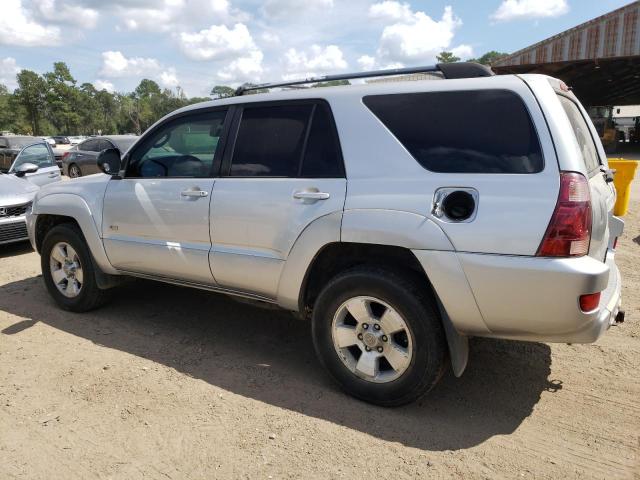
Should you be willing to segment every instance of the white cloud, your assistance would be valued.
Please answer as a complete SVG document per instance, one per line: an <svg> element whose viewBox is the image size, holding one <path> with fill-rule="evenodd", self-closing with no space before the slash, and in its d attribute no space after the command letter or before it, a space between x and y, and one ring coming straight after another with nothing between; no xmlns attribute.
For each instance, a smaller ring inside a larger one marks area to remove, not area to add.
<svg viewBox="0 0 640 480"><path fill-rule="evenodd" d="M199 23L204 19L220 23L224 23L232 21L245 21L249 18L246 13L231 6L228 0L138 0L132 5L124 0L119 0L116 10L118 14L122 19L125 28L129 30L138 30L154 32L174 32Z"/></svg>
<svg viewBox="0 0 640 480"><path fill-rule="evenodd" d="M324 47L317 45L313 45L306 51L301 51L291 48L284 54L285 62L285 73L284 78L288 79L296 77L309 77L333 72L346 69L348 65L340 48L335 45L329 45Z"/></svg>
<svg viewBox="0 0 640 480"><path fill-rule="evenodd" d="M151 58L134 57L128 58L123 55L120 51L107 51L102 53L102 67L99 73L106 77L113 78L137 76L158 72L161 68L158 60Z"/></svg>
<svg viewBox="0 0 640 480"><path fill-rule="evenodd" d="M276 34L271 32L264 32L260 37L262 42L263 42L268 45L279 45L281 42L280 36Z"/></svg>
<svg viewBox="0 0 640 480"><path fill-rule="evenodd" d="M99 91L106 90L112 94L115 90L114 84L112 82L105 80L98 79L93 82L94 87Z"/></svg>
<svg viewBox="0 0 640 480"><path fill-rule="evenodd" d="M7 57L0 60L0 84L5 86L11 91L17 87L16 76L20 71L22 69L17 64L15 59L11 57Z"/></svg>
<svg viewBox="0 0 640 480"><path fill-rule="evenodd" d="M107 51L102 53L102 66L99 73L102 76L109 78L148 78L157 82L161 87L172 89L179 85L179 80L177 74L176 69L172 67L166 68L156 58L132 57L128 58L119 51ZM95 83L99 82L107 88L107 84L113 88L113 84L108 81L99 80Z"/></svg>
<svg viewBox="0 0 640 480"><path fill-rule="evenodd" d="M569 6L566 0L504 0L495 12L490 17L493 21L501 22L519 19L529 19L555 17L565 14L569 11Z"/></svg>
<svg viewBox="0 0 640 480"><path fill-rule="evenodd" d="M374 57L367 55L363 55L357 59L357 62L362 71L373 70L376 66L376 60Z"/></svg>
<svg viewBox="0 0 640 480"><path fill-rule="evenodd" d="M29 17L29 14L22 4L22 0L2 0L2 4L0 16L0 44L11 45L16 45L25 47L40 46L48 46L60 44L60 28L53 26L46 26L35 21Z"/></svg>
<svg viewBox="0 0 640 480"><path fill-rule="evenodd" d="M262 13L267 17L283 19L289 19L295 15L307 15L316 13L316 12L332 8L334 4L334 0L305 0L303 3L298 0L266 0L262 6Z"/></svg>
<svg viewBox="0 0 640 480"><path fill-rule="evenodd" d="M462 44L451 49L451 52L456 56L464 60L474 57L474 53L473 49L470 45Z"/></svg>
<svg viewBox="0 0 640 480"><path fill-rule="evenodd" d="M434 20L425 13L421 11L412 12L407 5L388 0L371 6L369 13L372 18L385 18L394 22L384 28L380 39L377 54L379 63L399 63L434 62L437 54L444 50L461 47L451 47L455 31L462 25L462 21L454 14L450 6L445 7L441 20Z"/></svg>
<svg viewBox="0 0 640 480"><path fill-rule="evenodd" d="M255 43L246 25L237 22L231 29L224 25L213 25L209 28L195 33L181 33L178 38L180 47L186 56L195 60L222 60L257 50Z"/></svg>
<svg viewBox="0 0 640 480"><path fill-rule="evenodd" d="M170 68L166 70L159 73L158 79L160 86L166 88L172 89L178 86L179 84L175 68Z"/></svg>
<svg viewBox="0 0 640 480"><path fill-rule="evenodd" d="M372 5L369 10L369 16L374 19L378 19L386 21L399 21L410 22L413 17L413 13L409 4L391 0L385 0L385 1Z"/></svg>
<svg viewBox="0 0 640 480"><path fill-rule="evenodd" d="M238 58L222 69L217 74L218 78L228 83L235 84L246 82L256 83L260 81L263 70L262 64L263 58L263 53L259 50L252 50L249 54Z"/></svg>
<svg viewBox="0 0 640 480"><path fill-rule="evenodd" d="M69 24L70 23L85 28L95 28L99 14L97 10L77 4L73 4L60 0L32 0L32 5L38 15L43 19L50 22Z"/></svg>

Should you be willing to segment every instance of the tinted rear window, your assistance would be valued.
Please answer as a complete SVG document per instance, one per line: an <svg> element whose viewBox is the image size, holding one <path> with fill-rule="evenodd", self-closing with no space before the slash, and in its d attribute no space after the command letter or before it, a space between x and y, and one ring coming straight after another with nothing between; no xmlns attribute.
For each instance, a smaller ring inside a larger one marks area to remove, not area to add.
<svg viewBox="0 0 640 480"><path fill-rule="evenodd" d="M364 103L385 125L423 167L431 171L446 173L503 173L518 174L539 172L544 168L539 140L529 114L521 98L513 92L501 90L480 90L476 91L433 92L368 96L363 99Z"/></svg>
<svg viewBox="0 0 640 480"><path fill-rule="evenodd" d="M600 167L600 163L597 149L585 119L577 106L573 101L566 97L559 95L560 102L569 120L575 137L580 148L587 172L590 172Z"/></svg>

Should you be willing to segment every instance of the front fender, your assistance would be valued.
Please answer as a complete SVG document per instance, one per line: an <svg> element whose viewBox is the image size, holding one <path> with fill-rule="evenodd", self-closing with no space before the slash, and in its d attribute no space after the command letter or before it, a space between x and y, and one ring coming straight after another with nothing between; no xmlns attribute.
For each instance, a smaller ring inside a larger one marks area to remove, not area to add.
<svg viewBox="0 0 640 480"><path fill-rule="evenodd" d="M100 235L100 226L94 216L89 206L81 196L75 194L63 193L53 193L37 199L34 204L32 213L34 216L47 215L55 215L69 217L73 218L78 224L81 230L96 263L104 273L113 274L119 273L113 268L108 259Z"/></svg>

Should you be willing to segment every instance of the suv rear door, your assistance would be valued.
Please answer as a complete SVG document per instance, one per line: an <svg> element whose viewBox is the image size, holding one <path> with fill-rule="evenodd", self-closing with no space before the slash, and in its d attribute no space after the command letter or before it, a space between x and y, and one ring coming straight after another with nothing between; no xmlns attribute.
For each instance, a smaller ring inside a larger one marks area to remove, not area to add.
<svg viewBox="0 0 640 480"><path fill-rule="evenodd" d="M232 128L234 141L229 141L223 164L221 177L215 182L211 212L211 236L213 245L210 257L211 268L216 281L219 285L268 297L275 297L282 267L296 239L308 225L318 218L344 209L346 182L338 138L329 106L321 100L253 103L238 107Z"/></svg>

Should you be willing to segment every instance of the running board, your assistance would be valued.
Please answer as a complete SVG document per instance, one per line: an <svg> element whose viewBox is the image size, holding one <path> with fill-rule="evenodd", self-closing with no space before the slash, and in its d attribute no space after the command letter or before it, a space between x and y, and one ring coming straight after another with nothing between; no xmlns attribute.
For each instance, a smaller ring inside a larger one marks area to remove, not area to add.
<svg viewBox="0 0 640 480"><path fill-rule="evenodd" d="M275 299L251 293L210 285L187 281L149 274L134 272L123 270L118 271L124 275L175 285L196 288L202 290L250 299L277 305Z"/></svg>

